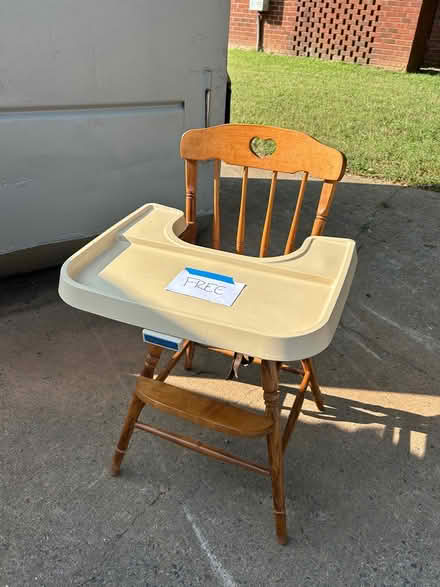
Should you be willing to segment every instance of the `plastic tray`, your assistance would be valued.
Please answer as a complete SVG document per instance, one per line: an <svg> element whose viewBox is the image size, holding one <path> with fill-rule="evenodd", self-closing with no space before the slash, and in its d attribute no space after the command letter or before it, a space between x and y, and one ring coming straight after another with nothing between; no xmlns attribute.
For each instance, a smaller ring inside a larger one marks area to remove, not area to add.
<svg viewBox="0 0 440 587"><path fill-rule="evenodd" d="M61 270L59 292L64 301L74 307L119 321L204 344L232 350L270 360L295 360L315 356L329 345L338 324L351 284L357 261L355 242L348 239L329 237L308 237L297 251L285 256L262 258L243 256L186 243L179 238L186 226L183 213L179 210L156 204L146 204L96 238L67 260ZM230 276L247 285L232 306L227 307L165 290L170 281L186 266Z"/></svg>

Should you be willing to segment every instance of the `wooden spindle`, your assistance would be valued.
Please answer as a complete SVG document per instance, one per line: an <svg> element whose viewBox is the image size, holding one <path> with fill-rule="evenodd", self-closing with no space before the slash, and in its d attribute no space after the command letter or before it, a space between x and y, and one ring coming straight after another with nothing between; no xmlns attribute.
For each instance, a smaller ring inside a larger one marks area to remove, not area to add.
<svg viewBox="0 0 440 587"><path fill-rule="evenodd" d="M172 370L180 359L186 352L187 347L192 343L187 339L182 346L181 350L174 353L170 360L167 364L158 374L156 378L157 381L164 382Z"/></svg>
<svg viewBox="0 0 440 587"><path fill-rule="evenodd" d="M187 228L185 232L185 240L188 242L195 243L197 230L196 221L196 201L197 179L197 161L193 160L185 160L185 178L186 194L185 213L185 217L187 224Z"/></svg>
<svg viewBox="0 0 440 587"><path fill-rule="evenodd" d="M220 249L221 243L221 239L220 235L221 233L220 210L220 171L221 161L217 159L214 162L214 203L213 222L212 245L214 249Z"/></svg>
<svg viewBox="0 0 440 587"><path fill-rule="evenodd" d="M273 208L277 183L277 172L273 170L269 197L265 220L261 242L260 247L260 251L259 256L263 258L266 254L269 246L271 225L272 219Z"/></svg>
<svg viewBox="0 0 440 587"><path fill-rule="evenodd" d="M300 217L304 196L309 174L305 171L302 179L295 209L289 233L284 252L284 254L288 254L294 250L296 236L299 224Z"/></svg>
<svg viewBox="0 0 440 587"><path fill-rule="evenodd" d="M318 205L317 213L314 222L312 231L311 235L321 235L324 231L325 226L327 219L328 214L331 206L336 185L336 182L332 181L324 181Z"/></svg>
<svg viewBox="0 0 440 587"><path fill-rule="evenodd" d="M135 393L133 393L129 408L119 440L113 456L111 468L111 474L114 476L119 476L121 464L129 445L130 440L134 430L136 423L145 404L144 402L137 397Z"/></svg>
<svg viewBox="0 0 440 587"><path fill-rule="evenodd" d="M245 231L246 211L247 190L248 178L248 167L243 167L242 180L242 185L241 200L239 217L237 233L236 245L236 249L237 253L242 254L244 250Z"/></svg>
<svg viewBox="0 0 440 587"><path fill-rule="evenodd" d="M148 344L147 347L148 351L145 359L144 366L140 374L145 377L153 378L154 376L155 370L160 359L162 353L164 349L161 347L152 344Z"/></svg>

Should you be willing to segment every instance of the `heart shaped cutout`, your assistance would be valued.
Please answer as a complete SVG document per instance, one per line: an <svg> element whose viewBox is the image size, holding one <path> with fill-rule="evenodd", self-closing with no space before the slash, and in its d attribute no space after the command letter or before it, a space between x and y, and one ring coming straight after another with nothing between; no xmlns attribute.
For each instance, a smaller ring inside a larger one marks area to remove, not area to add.
<svg viewBox="0 0 440 587"><path fill-rule="evenodd" d="M260 158L265 158L271 156L275 153L277 147L276 142L272 139L264 139L256 136L251 139L249 146L251 152L256 156Z"/></svg>

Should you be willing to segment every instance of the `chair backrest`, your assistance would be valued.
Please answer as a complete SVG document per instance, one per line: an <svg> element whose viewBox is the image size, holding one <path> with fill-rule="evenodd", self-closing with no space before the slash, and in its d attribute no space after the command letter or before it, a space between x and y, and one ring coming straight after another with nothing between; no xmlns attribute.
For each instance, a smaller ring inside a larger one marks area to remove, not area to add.
<svg viewBox="0 0 440 587"><path fill-rule="evenodd" d="M194 242L196 235L196 209L197 161L214 160L214 206L212 247L220 249L220 166L222 161L229 164L243 166L241 200L236 241L236 253L243 253L244 249L248 172L249 167L272 171L272 178L260 249L260 256L265 256L268 250L272 216L278 172L292 173L303 172L303 175L291 224L284 251L285 255L294 250L296 235L307 182L309 175L324 180L311 235L319 235L323 232L332 201L336 183L344 176L346 161L344 154L319 142L305 133L275 127L239 124L228 124L208 128L188 130L181 139L181 155L185 160L186 205L185 212L188 225L187 239ZM255 147L257 138L272 144L271 153L260 156Z"/></svg>

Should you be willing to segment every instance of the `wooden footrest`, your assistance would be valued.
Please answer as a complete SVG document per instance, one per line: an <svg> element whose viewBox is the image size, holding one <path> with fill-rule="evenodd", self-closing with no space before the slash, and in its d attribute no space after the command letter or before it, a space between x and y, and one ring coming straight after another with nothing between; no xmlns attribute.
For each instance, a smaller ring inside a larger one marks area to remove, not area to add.
<svg viewBox="0 0 440 587"><path fill-rule="evenodd" d="M265 435L271 430L273 423L271 417L261 414L257 414L236 406L171 385L151 379L139 376L136 387L136 394L143 402L161 410L188 420L205 427L211 428L226 434L249 437Z"/></svg>

